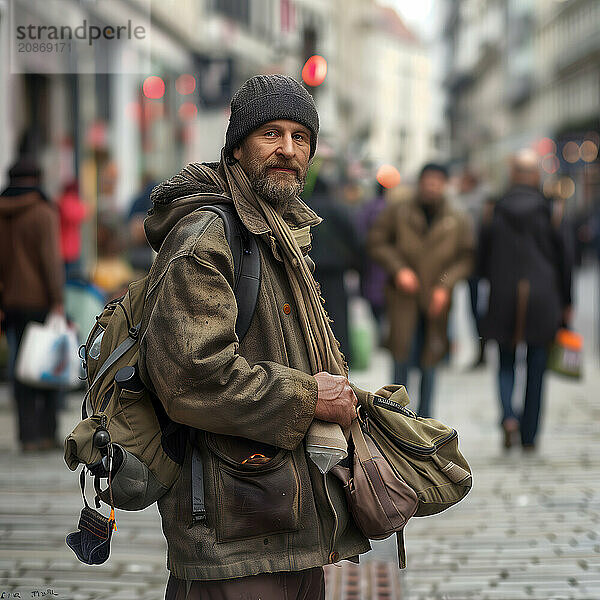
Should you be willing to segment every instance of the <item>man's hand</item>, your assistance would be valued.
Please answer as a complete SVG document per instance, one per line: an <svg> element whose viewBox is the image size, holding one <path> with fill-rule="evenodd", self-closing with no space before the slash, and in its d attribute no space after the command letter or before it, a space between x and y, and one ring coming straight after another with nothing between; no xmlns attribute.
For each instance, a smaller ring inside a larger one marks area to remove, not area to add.
<svg viewBox="0 0 600 600"><path fill-rule="evenodd" d="M356 406L358 402L357 398L345 377L324 372L321 372L314 375L318 385L318 397L314 417L323 421L331 422L340 424L344 428L349 427L353 419L356 418Z"/></svg>
<svg viewBox="0 0 600 600"><path fill-rule="evenodd" d="M413 294L418 291L420 286L418 278L414 271L411 269L406 267L399 270L396 274L394 279L396 287L403 290L409 294Z"/></svg>
<svg viewBox="0 0 600 600"><path fill-rule="evenodd" d="M429 316L433 318L437 317L445 310L448 305L450 298L449 290L442 286L434 288L431 299L429 307Z"/></svg>

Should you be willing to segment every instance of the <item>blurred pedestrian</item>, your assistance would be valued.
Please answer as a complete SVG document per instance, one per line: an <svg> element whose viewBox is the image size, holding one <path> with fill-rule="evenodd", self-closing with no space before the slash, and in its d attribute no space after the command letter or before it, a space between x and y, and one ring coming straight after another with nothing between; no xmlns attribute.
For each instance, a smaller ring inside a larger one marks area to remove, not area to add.
<svg viewBox="0 0 600 600"><path fill-rule="evenodd" d="M136 278L136 274L125 257L126 251L126 245L124 238L123 223L112 213L106 211L98 214L97 237L97 260L92 273L92 283L104 293L107 299L112 299L122 296L127 290L127 286Z"/></svg>
<svg viewBox="0 0 600 600"><path fill-rule="evenodd" d="M383 324L385 313L385 298L384 289L388 276L385 270L378 262L373 260L369 255L364 255L360 275L361 293L368 301L378 326L378 336L382 338ZM385 188L378 182L374 197L363 205L356 215L356 224L361 240L365 243L370 230L379 215L384 209L386 205Z"/></svg>
<svg viewBox="0 0 600 600"><path fill-rule="evenodd" d="M572 254L565 232L553 224L550 204L539 190L540 174L537 154L530 150L523 150L514 157L511 167L511 187L496 205L490 220L482 228L478 260L480 273L490 282L489 309L482 323L482 332L486 339L493 339L498 342L500 358L498 379L505 447L511 447L520 429L520 438L524 449L534 449L539 422L543 391L543 380L548 354L548 348L562 321L569 322L571 311L571 286ZM524 407L520 415L515 412L512 401L514 381L516 347L521 341L526 345L527 361Z"/></svg>
<svg viewBox="0 0 600 600"><path fill-rule="evenodd" d="M144 274L148 272L152 264L155 254L148 242L145 235L143 224L149 210L152 206L150 195L157 182L155 177L150 173L144 173L142 180L142 185L140 191L134 198L132 202L128 217L129 243L128 252L129 263L134 270Z"/></svg>
<svg viewBox="0 0 600 600"><path fill-rule="evenodd" d="M469 169L465 169L460 178L458 195L457 200L460 208L467 213L472 222L473 230L477 238L480 230L485 207L489 202L489 193L476 174ZM476 368L485 364L485 342L481 335L480 326L480 316L478 306L480 296L479 291L480 279L476 271L467 280L469 288L471 310L478 340L478 351L471 368Z"/></svg>
<svg viewBox="0 0 600 600"><path fill-rule="evenodd" d="M86 218L89 212L85 204L82 202L78 192L78 184L75 179L65 186L57 201L60 218L60 238L61 254L65 267L66 279L68 280L80 278L82 274L80 261L81 255L81 224Z"/></svg>
<svg viewBox="0 0 600 600"><path fill-rule="evenodd" d="M312 243L311 258L315 264L315 278L320 284L322 296L325 300L325 307L332 322L331 326L349 366L352 362L349 329L348 304L349 297L344 284L344 273L350 269L359 270L359 258L362 253L348 208L335 198L333 190L323 178L318 176L311 195L303 198L309 205L324 221L312 230Z"/></svg>
<svg viewBox="0 0 600 600"><path fill-rule="evenodd" d="M13 390L17 411L20 443L24 452L62 447L55 440L58 395L57 391L39 390L25 385L13 378L17 351L27 324L32 321L44 322L49 313L63 313L63 291L64 275L60 252L59 231L59 215L40 188L40 169L34 158L22 156L9 172L9 185L0 195L0 310L3 314L10 348L9 374L13 381Z"/></svg>
<svg viewBox="0 0 600 600"><path fill-rule="evenodd" d="M390 277L390 282L386 287L386 301L390 330L387 344L395 360L395 383L407 385L410 367L417 367L421 374L419 412L420 416L431 416L435 376L435 367L448 351L447 327L453 287L458 281L469 276L473 266L474 242L472 229L469 219L452 208L445 198L448 175L445 166L430 162L421 169L416 195L410 200L389 206L379 215L368 236L368 248L371 256L385 268Z"/></svg>

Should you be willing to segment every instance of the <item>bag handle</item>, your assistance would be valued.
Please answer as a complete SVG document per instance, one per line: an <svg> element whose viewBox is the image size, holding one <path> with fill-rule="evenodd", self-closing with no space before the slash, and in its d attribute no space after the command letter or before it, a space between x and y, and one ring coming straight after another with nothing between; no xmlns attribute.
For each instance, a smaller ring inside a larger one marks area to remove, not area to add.
<svg viewBox="0 0 600 600"><path fill-rule="evenodd" d="M358 452L359 456L364 457L365 460L369 460L373 458L372 454L367 445L362 428L362 419L359 412L357 412L358 418L352 421L350 431L355 448L355 452ZM402 569L406 568L406 555L403 530L396 532L397 543L398 563L399 569Z"/></svg>
<svg viewBox="0 0 600 600"><path fill-rule="evenodd" d="M361 424L358 418L357 418L352 421L350 429L350 433L355 447L355 451L358 452L359 456L364 457L365 461L373 458L370 450L367 445L361 428Z"/></svg>

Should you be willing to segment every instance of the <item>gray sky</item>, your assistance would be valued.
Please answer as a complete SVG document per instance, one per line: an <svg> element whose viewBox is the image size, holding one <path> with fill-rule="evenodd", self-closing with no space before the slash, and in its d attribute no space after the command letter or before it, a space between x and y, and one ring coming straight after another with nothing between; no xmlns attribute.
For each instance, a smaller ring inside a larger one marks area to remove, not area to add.
<svg viewBox="0 0 600 600"><path fill-rule="evenodd" d="M406 24L419 34L426 40L430 40L434 33L437 20L438 12L436 9L439 0L379 0L380 4L388 5L394 7L404 20Z"/></svg>

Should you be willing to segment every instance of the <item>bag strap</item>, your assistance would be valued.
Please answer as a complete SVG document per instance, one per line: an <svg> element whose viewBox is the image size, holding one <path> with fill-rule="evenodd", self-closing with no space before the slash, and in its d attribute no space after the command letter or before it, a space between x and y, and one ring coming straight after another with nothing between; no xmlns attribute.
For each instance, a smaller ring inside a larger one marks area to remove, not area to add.
<svg viewBox="0 0 600 600"><path fill-rule="evenodd" d="M363 460L367 460L372 458L372 454L366 443L359 419L354 419L351 424L350 431L355 448L359 455Z"/></svg>
<svg viewBox="0 0 600 600"><path fill-rule="evenodd" d="M201 208L217 214L223 221L226 238L232 253L234 265L234 291L238 312L235 328L236 334L240 341L244 338L248 330L255 311L260 283L260 255L256 239L243 225L232 204L223 203ZM191 473L192 526L197 523L205 521L206 516L203 463L197 444L193 443L193 433L190 429L190 441L192 442Z"/></svg>
<svg viewBox="0 0 600 600"><path fill-rule="evenodd" d="M91 390L101 379L102 375L124 355L128 350L132 348L137 341L139 330L141 323L138 323L135 327L131 328L128 333L128 337L116 347L103 364L96 375L95 379L89 387L83 399L82 408L82 420L88 418L87 403Z"/></svg>
<svg viewBox="0 0 600 600"><path fill-rule="evenodd" d="M224 203L202 207L203 210L212 212L220 216L224 224L225 235L233 256L235 278L234 283L234 293L238 309L238 313L235 330L240 341L244 338L249 328L257 303L261 271L259 250L255 236L248 231L237 214L232 203Z"/></svg>
<svg viewBox="0 0 600 600"><path fill-rule="evenodd" d="M205 521L206 517L203 464L199 449L197 444L193 443L193 431L190 429L190 440L192 443L191 472L192 508L192 526L200 522Z"/></svg>
<svg viewBox="0 0 600 600"><path fill-rule="evenodd" d="M399 569L406 569L406 555L404 537L404 530L400 531L396 532L397 543L398 559L398 563Z"/></svg>
<svg viewBox="0 0 600 600"><path fill-rule="evenodd" d="M362 421L365 417L361 417L359 412L359 418L352 421L350 429L353 443L355 447L355 451L364 459L372 458L372 454L367 445L362 428ZM398 561L399 569L403 569L406 568L406 555L404 539L404 531L402 530L396 532L397 543Z"/></svg>

